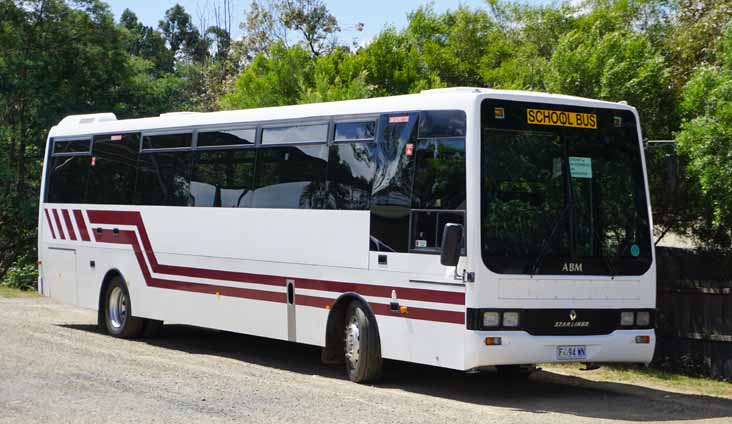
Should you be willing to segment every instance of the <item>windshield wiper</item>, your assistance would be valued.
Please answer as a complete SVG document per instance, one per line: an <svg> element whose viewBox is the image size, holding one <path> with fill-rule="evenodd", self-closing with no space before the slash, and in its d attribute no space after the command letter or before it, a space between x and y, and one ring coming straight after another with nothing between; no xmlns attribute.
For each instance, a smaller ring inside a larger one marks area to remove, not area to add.
<svg viewBox="0 0 732 424"><path fill-rule="evenodd" d="M602 249L602 243L600 238L593 227L591 231L596 241L600 247L600 255L606 268L610 274L612 281L617 274L614 268L608 258L603 254Z"/></svg>
<svg viewBox="0 0 732 424"><path fill-rule="evenodd" d="M574 207L574 199L570 198L569 202L563 208L548 237L543 240L542 246L538 255L534 261L529 271L530 277L533 277L538 272L545 257L551 249L550 245L553 240L557 230L570 210L570 209Z"/></svg>
<svg viewBox="0 0 732 424"><path fill-rule="evenodd" d="M599 247L599 253L607 270L610 274L613 281L617 273L607 257L603 254L602 249L603 244L596 230L594 224L590 230L592 234ZM571 187L573 199L575 195L574 190L575 188Z"/></svg>

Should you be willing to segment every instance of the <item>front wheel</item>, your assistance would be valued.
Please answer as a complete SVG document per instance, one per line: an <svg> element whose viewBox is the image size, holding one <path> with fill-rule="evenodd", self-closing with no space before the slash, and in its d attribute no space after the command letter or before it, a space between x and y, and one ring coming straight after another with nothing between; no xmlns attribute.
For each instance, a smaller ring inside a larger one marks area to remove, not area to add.
<svg viewBox="0 0 732 424"><path fill-rule="evenodd" d="M380 346L376 324L365 312L361 303L353 300L348 307L346 314L346 320L344 332L344 349L346 369L350 380L357 383L363 383L376 380L380 377L382 369L382 358L380 352Z"/></svg>
<svg viewBox="0 0 732 424"><path fill-rule="evenodd" d="M144 324L144 319L131 316L131 303L129 293L124 280L120 277L114 277L107 287L105 298L104 307L105 324L107 332L113 337L122 338L135 338L140 336L143 330Z"/></svg>

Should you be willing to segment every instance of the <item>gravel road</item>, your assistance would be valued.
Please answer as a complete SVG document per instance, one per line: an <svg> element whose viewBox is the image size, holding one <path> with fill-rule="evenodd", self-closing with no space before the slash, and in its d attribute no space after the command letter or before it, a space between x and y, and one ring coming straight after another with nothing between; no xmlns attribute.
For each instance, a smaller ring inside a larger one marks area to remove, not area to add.
<svg viewBox="0 0 732 424"><path fill-rule="evenodd" d="M356 385L345 379L343 370L319 364L319 349L235 334L174 325L166 326L160 338L141 341L117 340L97 332L94 312L63 305L44 298L0 299L0 423L59 422L231 422L313 422L384 423L388 422L441 423L543 422L570 423L630 421L645 422L732 422L732 400L696 395L684 395L638 386L592 381L545 372L536 373L527 381L505 381L490 373L470 374L388 361L385 381L375 386Z"/></svg>

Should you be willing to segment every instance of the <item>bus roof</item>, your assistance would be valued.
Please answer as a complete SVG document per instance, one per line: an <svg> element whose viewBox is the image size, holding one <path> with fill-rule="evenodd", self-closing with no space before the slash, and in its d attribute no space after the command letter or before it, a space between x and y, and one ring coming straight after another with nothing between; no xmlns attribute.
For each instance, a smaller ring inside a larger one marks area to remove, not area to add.
<svg viewBox="0 0 732 424"><path fill-rule="evenodd" d="M491 98L542 103L563 104L588 107L624 109L633 109L625 103L617 103L565 95L513 90L503 90L469 87L455 87L426 90L416 94L331 102L214 112L182 112L164 113L157 117L117 120L115 114L107 113L68 116L50 130L49 137L69 137L108 133L182 129L213 125L257 123L281 120L350 115L435 109L468 109L480 98Z"/></svg>

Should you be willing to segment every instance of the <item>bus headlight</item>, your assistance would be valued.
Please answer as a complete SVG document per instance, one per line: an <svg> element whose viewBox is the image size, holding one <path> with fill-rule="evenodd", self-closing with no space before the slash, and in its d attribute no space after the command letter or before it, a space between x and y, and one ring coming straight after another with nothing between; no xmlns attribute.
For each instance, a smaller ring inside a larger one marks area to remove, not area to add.
<svg viewBox="0 0 732 424"><path fill-rule="evenodd" d="M650 325L650 312L646 311L640 311L636 313L636 325L639 326L645 327Z"/></svg>
<svg viewBox="0 0 732 424"><path fill-rule="evenodd" d="M498 312L484 312L483 315L483 326L486 327L498 327L500 323L500 316Z"/></svg>
<svg viewBox="0 0 732 424"><path fill-rule="evenodd" d="M633 326L635 322L635 313L630 311L622 311L620 317L620 322L621 326Z"/></svg>
<svg viewBox="0 0 732 424"><path fill-rule="evenodd" d="M506 327L517 327L519 324L519 312L504 312L503 315L503 326Z"/></svg>

